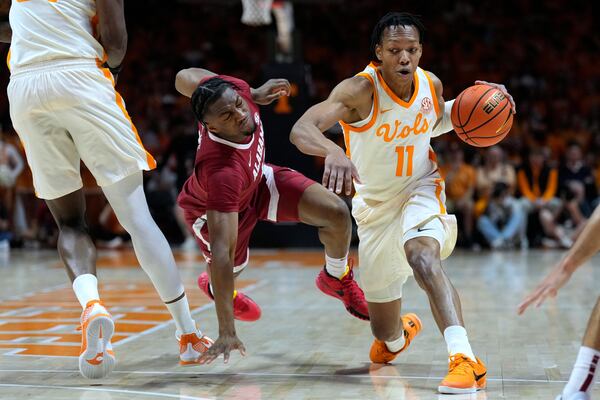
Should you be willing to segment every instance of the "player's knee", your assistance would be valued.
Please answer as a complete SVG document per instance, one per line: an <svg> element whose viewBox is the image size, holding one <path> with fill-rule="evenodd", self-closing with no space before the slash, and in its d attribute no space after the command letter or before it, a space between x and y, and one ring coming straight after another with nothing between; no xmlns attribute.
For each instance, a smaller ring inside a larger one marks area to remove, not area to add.
<svg viewBox="0 0 600 400"><path fill-rule="evenodd" d="M327 208L326 212L327 218L331 225L339 227L347 227L351 226L351 219L350 212L347 205L340 198L336 196L331 202Z"/></svg>
<svg viewBox="0 0 600 400"><path fill-rule="evenodd" d="M425 282L430 279L434 279L436 275L440 272L439 267L439 248L433 245L417 243L410 243L410 240L405 246L407 261L413 270L415 277L419 283Z"/></svg>
<svg viewBox="0 0 600 400"><path fill-rule="evenodd" d="M74 217L58 218L57 223L60 230L63 231L87 232L88 228L86 223L84 219L78 216Z"/></svg>
<svg viewBox="0 0 600 400"><path fill-rule="evenodd" d="M399 331L399 327L392 324L375 324L371 323L371 328L373 335L375 338L381 341L391 341L397 339Z"/></svg>

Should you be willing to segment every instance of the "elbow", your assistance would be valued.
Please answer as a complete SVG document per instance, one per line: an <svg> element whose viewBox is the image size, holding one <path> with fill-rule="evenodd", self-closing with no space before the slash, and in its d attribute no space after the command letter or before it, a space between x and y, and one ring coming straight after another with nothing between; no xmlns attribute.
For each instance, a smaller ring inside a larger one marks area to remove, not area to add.
<svg viewBox="0 0 600 400"><path fill-rule="evenodd" d="M297 121L293 126L290 133L289 138L290 142L296 146L298 148L301 142L301 133L303 121Z"/></svg>
<svg viewBox="0 0 600 400"><path fill-rule="evenodd" d="M102 34L101 37L103 38L102 43L107 54L111 57L116 57L123 58L125 54L127 49L127 43L128 39L126 31L118 34L112 34L107 32Z"/></svg>

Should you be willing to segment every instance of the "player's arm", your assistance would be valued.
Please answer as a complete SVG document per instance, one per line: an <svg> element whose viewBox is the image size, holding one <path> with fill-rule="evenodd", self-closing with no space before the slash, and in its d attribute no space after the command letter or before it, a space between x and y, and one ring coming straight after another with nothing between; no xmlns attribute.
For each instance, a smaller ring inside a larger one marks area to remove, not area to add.
<svg viewBox="0 0 600 400"><path fill-rule="evenodd" d="M330 128L340 120L348 123L352 123L360 120L358 109L367 104L372 104L373 88L371 84L367 79L357 76L343 81L335 87L328 99L308 109L292 128L290 135L290 141L303 153L325 158L325 166L322 183L328 189L340 194L343 188L348 196L351 192L353 178L359 182L360 180L357 169L339 146L324 136L323 132Z"/></svg>
<svg viewBox="0 0 600 400"><path fill-rule="evenodd" d="M96 10L98 18L99 40L103 47L107 55L107 64L115 76L119 70L126 53L128 39L125 21L123 0L96 0Z"/></svg>
<svg viewBox="0 0 600 400"><path fill-rule="evenodd" d="M177 91L186 97L191 98L194 92L198 86L201 81L206 78L217 75L216 74L208 70L200 68L188 68L179 71L176 76L175 85Z"/></svg>
<svg viewBox="0 0 600 400"><path fill-rule="evenodd" d="M210 363L220 355L224 354L224 363L228 362L231 350L239 350L241 354L245 356L245 349L243 343L238 339L235 328L232 297L234 292L234 276L233 272L238 228L238 212L223 212L207 210L207 218L211 250L210 274L219 328L219 336L211 348L200 358L200 363Z"/></svg>
<svg viewBox="0 0 600 400"><path fill-rule="evenodd" d="M522 314L529 306L535 302L537 308L549 297L555 297L558 291L570 278L573 272L600 250L600 242L597 237L600 232L600 207L597 207L579 237L571 248L567 253L530 295L526 297L518 307L518 313Z"/></svg>
<svg viewBox="0 0 600 400"><path fill-rule="evenodd" d="M288 96L290 93L290 85L288 81L284 79L270 79L257 89L251 88L251 94L253 99L257 104L264 105L270 104L273 101L282 96ZM209 77L217 75L209 70L198 68L188 68L182 70L177 73L175 83L176 90L183 95L190 98L202 80Z"/></svg>

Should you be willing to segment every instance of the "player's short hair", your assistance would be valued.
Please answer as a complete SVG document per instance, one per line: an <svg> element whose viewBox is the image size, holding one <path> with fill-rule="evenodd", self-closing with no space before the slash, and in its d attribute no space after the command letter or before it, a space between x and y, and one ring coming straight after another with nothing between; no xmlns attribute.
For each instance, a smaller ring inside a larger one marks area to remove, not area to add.
<svg viewBox="0 0 600 400"><path fill-rule="evenodd" d="M384 30L389 27L394 26L414 26L419 33L419 43L423 44L425 28L419 16L404 12L389 12L378 21L373 30L371 37L371 50L373 59L377 60L375 53L376 46L381 44Z"/></svg>
<svg viewBox="0 0 600 400"><path fill-rule="evenodd" d="M200 123L204 123L203 119L208 107L215 103L222 95L227 88L235 90L239 89L236 85L219 77L214 77L208 79L198 86L192 95L191 99L191 103L194 114Z"/></svg>

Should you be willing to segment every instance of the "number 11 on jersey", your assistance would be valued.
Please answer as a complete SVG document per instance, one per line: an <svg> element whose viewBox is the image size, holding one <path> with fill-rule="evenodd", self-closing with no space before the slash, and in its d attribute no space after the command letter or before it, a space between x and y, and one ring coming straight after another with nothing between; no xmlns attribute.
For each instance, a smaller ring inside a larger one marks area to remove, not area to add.
<svg viewBox="0 0 600 400"><path fill-rule="evenodd" d="M414 146L410 145L408 146L397 146L395 150L398 156L397 166L396 171L396 176L412 176L413 158ZM406 174L404 175L405 152L407 156L406 159Z"/></svg>

